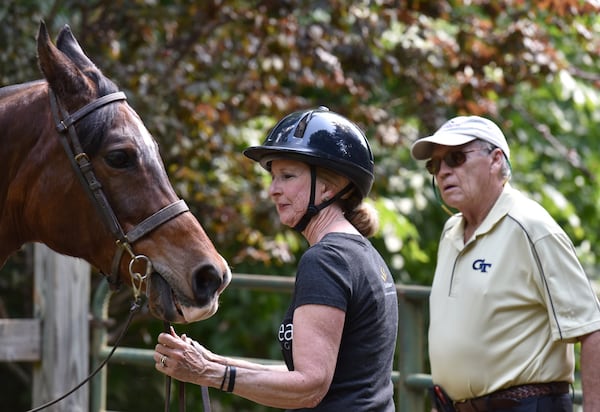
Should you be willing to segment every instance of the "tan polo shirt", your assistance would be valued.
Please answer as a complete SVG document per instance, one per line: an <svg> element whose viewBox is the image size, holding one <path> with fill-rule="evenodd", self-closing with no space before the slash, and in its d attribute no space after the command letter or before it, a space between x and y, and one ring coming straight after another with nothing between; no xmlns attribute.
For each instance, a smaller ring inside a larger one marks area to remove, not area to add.
<svg viewBox="0 0 600 412"><path fill-rule="evenodd" d="M573 342L575 338L600 329L600 305L591 285L578 260L571 241L560 227L541 206L507 185L487 217L466 245L463 241L463 221L460 214L448 219L441 236L436 269L430 299L429 351L433 381L444 387L455 401L486 395L499 389L522 384L573 380L574 362Z"/></svg>

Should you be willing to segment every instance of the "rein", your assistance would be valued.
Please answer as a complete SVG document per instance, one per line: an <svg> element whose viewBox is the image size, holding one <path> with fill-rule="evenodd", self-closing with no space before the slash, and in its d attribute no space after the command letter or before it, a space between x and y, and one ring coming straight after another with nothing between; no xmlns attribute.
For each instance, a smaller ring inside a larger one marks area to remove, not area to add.
<svg viewBox="0 0 600 412"><path fill-rule="evenodd" d="M164 412L169 412L170 411L172 378L167 375L165 381L165 403ZM179 398L179 412L185 412L185 383L179 380L179 392L178 390ZM164 321L164 333L171 333L171 325L168 321ZM205 412L210 412L210 405L207 410L205 405ZM204 391L203 393L203 403L204 401Z"/></svg>
<svg viewBox="0 0 600 412"><path fill-rule="evenodd" d="M53 91L48 89L51 109L56 129L59 134L61 143L77 176L91 201L107 227L115 238L117 247L110 272L106 278L113 289L119 286L119 269L123 253L126 252L130 255L129 270L134 299L125 326L105 360L85 379L65 394L58 398L28 411L35 412L48 408L69 396L91 380L108 362L116 350L129 327L134 315L139 311L143 303L141 292L143 281L150 281L149 277L153 271L151 260L144 255L136 255L133 251L132 244L162 224L181 214L189 211L188 206L181 199L164 207L137 225L125 234L93 170L91 161L88 156L83 150L75 129L75 123L94 111L109 104L126 100L126 95L120 91L103 96L89 103L72 114L68 113L61 105ZM165 412L170 412L170 398L171 376L166 376ZM180 381L179 390L179 412L185 412L185 388L184 383ZM205 412L210 412L210 404L208 396L208 388L202 387L202 399ZM134 264L141 261L145 262L146 268L144 274L134 271ZM170 328L169 324L165 321L165 328Z"/></svg>

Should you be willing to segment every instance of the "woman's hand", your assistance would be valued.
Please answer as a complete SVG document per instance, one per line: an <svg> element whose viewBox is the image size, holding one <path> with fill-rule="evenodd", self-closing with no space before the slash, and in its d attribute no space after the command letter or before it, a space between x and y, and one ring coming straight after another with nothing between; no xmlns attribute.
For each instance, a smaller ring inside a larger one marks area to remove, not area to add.
<svg viewBox="0 0 600 412"><path fill-rule="evenodd" d="M155 362L155 369L178 380L206 386L219 386L215 382L217 377L223 374L225 366L214 363L214 355L198 343L184 335L178 336L172 328L170 333L161 333L158 338L158 342L155 348L154 358Z"/></svg>

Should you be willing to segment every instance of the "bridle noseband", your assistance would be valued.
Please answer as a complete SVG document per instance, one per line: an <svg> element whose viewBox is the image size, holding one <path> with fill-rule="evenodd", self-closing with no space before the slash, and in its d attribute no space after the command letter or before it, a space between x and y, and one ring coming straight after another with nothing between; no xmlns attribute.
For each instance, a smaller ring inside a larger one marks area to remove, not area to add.
<svg viewBox="0 0 600 412"><path fill-rule="evenodd" d="M120 263L124 252L128 253L131 259L129 265L134 295L140 293L141 285L152 271L152 263L148 257L134 254L132 244L159 226L177 216L190 210L183 200L179 200L164 207L140 223L128 232L125 233L107 199L101 184L96 177L90 159L83 149L75 129L75 124L80 120L97 109L109 104L126 100L126 95L120 91L103 96L87 104L72 114L68 113L62 106L53 91L49 88L50 105L56 129L59 133L61 143L68 157L75 172L92 203L98 212L101 218L116 240L117 248L112 262L111 271L106 278L113 289L117 289L120 283L119 272ZM134 263L143 260L146 264L145 274L133 271Z"/></svg>

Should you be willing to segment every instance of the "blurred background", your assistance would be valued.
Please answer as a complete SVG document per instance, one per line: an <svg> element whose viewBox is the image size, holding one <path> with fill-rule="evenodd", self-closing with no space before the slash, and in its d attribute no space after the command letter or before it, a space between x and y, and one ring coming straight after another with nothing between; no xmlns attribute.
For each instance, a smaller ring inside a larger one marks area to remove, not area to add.
<svg viewBox="0 0 600 412"><path fill-rule="evenodd" d="M600 3L593 0L402 1L288 0L130 0L7 0L0 5L0 87L42 78L36 61L35 38L41 19L45 21L53 39L64 24L69 24L86 53L104 73L118 84L158 142L172 183L236 273L291 275L306 244L299 235L281 225L267 195L268 175L240 153L248 146L258 144L281 117L293 111L323 105L352 119L366 132L375 154L376 180L369 200L379 211L382 229L372 240L392 269L397 283L429 285L433 274L438 238L447 214L438 206L425 168L410 158L409 148L413 140L431 133L447 119L456 115L477 114L494 120L504 131L512 150L513 184L546 207L573 240L581 260L594 282L598 279L600 145L599 105ZM220 311L212 318L197 324L177 327L214 351L230 355L280 359L276 333L290 295L230 289L223 295ZM161 411L164 403L163 378L152 369L112 364L109 370L108 409L124 411ZM31 247L25 247L0 270L0 317L32 317L32 278ZM0 363L0 410L17 411L31 407L31 364ZM152 349L163 324L144 313L137 317L123 345ZM126 289L111 298L110 314L115 335L128 312L131 295ZM270 411L242 399L215 391L210 393L225 411ZM200 409L200 390L188 390L188 402ZM92 274L94 286L103 281L98 274Z"/></svg>

